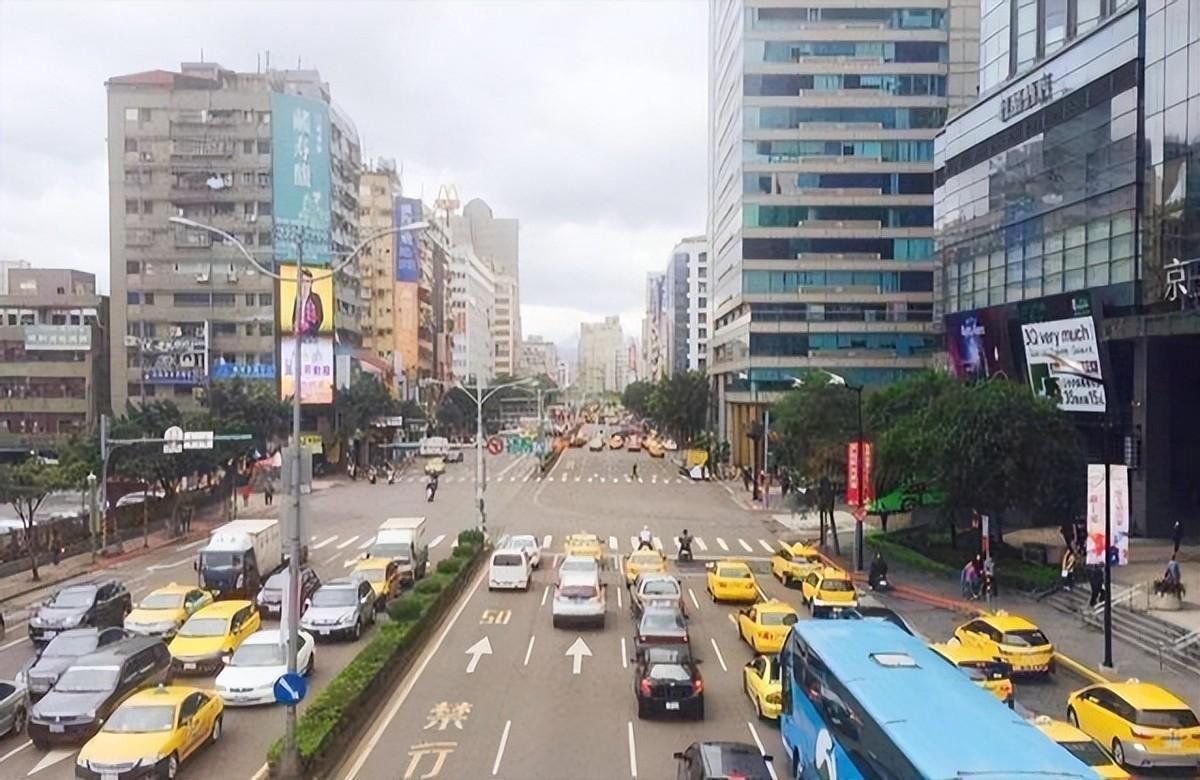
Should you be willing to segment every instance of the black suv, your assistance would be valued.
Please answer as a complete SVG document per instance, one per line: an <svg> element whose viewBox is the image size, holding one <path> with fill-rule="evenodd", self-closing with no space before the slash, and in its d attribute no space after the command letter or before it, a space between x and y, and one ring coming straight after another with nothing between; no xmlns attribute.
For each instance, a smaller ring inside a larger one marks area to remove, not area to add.
<svg viewBox="0 0 1200 780"><path fill-rule="evenodd" d="M81 657L60 676L51 691L34 705L28 725L28 733L34 744L41 748L60 742L82 743L94 735L119 704L139 689L169 682L171 657L166 645L161 639L150 637L131 637L113 643L96 652Z"/></svg>
<svg viewBox="0 0 1200 780"><path fill-rule="evenodd" d="M258 605L263 618L281 619L284 591L290 574L286 568L270 576L263 586L256 599ZM321 586L321 580L314 570L309 566L305 566L300 569L300 579L301 589L300 598L301 612L303 612L304 605Z"/></svg>
<svg viewBox="0 0 1200 780"><path fill-rule="evenodd" d="M704 704L703 681L698 668L699 661L694 660L688 645L652 645L647 647L635 657L635 693L638 705L638 718L645 718L651 714L678 715L700 720L704 719Z"/></svg>
<svg viewBox="0 0 1200 780"><path fill-rule="evenodd" d="M133 610L131 596L124 584L114 579L101 579L63 587L48 601L39 606L29 620L28 629L30 639L37 644L47 643L59 633L65 630L83 627L103 628L113 626L121 627L127 614Z"/></svg>
<svg viewBox="0 0 1200 780"><path fill-rule="evenodd" d="M677 764L676 780L722 780L733 777L749 780L770 780L773 776L768 769L768 765L772 760L770 756L763 755L755 746L736 742L696 742L683 751L674 753Z"/></svg>

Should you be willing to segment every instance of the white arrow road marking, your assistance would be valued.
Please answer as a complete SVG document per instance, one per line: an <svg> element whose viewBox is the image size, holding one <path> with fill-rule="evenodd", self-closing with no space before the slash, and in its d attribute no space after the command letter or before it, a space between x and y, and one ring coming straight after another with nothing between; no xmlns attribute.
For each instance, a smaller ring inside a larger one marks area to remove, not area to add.
<svg viewBox="0 0 1200 780"><path fill-rule="evenodd" d="M364 550L371 546L375 541L375 537L370 537L365 541L359 544L358 547L359 550Z"/></svg>
<svg viewBox="0 0 1200 780"><path fill-rule="evenodd" d="M471 656L466 668L466 672L470 674L474 672L479 661L482 655L492 655L492 649L489 639L485 636L465 651L465 653Z"/></svg>
<svg viewBox="0 0 1200 780"><path fill-rule="evenodd" d="M76 750L69 750L59 749L48 752L26 775L31 776L64 760L74 755Z"/></svg>
<svg viewBox="0 0 1200 780"><path fill-rule="evenodd" d="M359 539L359 535L355 535L336 545L336 549L340 550L345 548L349 546Z"/></svg>
<svg viewBox="0 0 1200 780"><path fill-rule="evenodd" d="M728 671L725 661L719 647L716 642L715 638L709 638L718 658L718 660L723 670L724 671Z"/></svg>
<svg viewBox="0 0 1200 780"><path fill-rule="evenodd" d="M146 570L151 572L156 571L174 568L187 563L193 560L190 556L189 558L181 559L171 563L151 565L146 567Z"/></svg>
<svg viewBox="0 0 1200 780"><path fill-rule="evenodd" d="M531 635L530 639L524 659L523 666L528 666L536 637L535 635Z"/></svg>
<svg viewBox="0 0 1200 780"><path fill-rule="evenodd" d="M760 546L762 546L764 550L770 554L773 554L775 550L766 540L759 539Z"/></svg>
<svg viewBox="0 0 1200 780"><path fill-rule="evenodd" d="M432 549L438 546L445 539L445 535L437 535L430 543L428 548Z"/></svg>
<svg viewBox="0 0 1200 780"><path fill-rule="evenodd" d="M627 652L626 645L626 640L623 635L620 640L621 648L621 661L623 669L627 668L628 662Z"/></svg>
<svg viewBox="0 0 1200 780"><path fill-rule="evenodd" d="M541 546L544 551L550 549L552 539L552 535L545 535L542 542Z"/></svg>
<svg viewBox="0 0 1200 780"><path fill-rule="evenodd" d="M763 745L753 724L748 721L746 723L756 746L764 757L767 755ZM772 762L767 762L767 770L772 780L777 780L777 776L774 768Z"/></svg>
<svg viewBox="0 0 1200 780"><path fill-rule="evenodd" d="M729 549L724 539L719 537L716 540L718 544L722 550L727 552Z"/></svg>
<svg viewBox="0 0 1200 780"><path fill-rule="evenodd" d="M582 668L582 660L585 656L589 657L593 656L591 650L580 636L575 641L566 651L564 655L572 657L573 663L573 674L580 675Z"/></svg>
<svg viewBox="0 0 1200 780"><path fill-rule="evenodd" d="M500 765L505 749L511 725L511 720L507 720L505 724L501 737L492 770L492 776L497 776Z"/></svg>
<svg viewBox="0 0 1200 780"><path fill-rule="evenodd" d="M707 551L707 546L703 539L696 537L694 541L698 548L702 551Z"/></svg>
<svg viewBox="0 0 1200 780"><path fill-rule="evenodd" d="M608 544L609 548L615 551L619 549L618 546L617 537L611 535L608 539Z"/></svg>
<svg viewBox="0 0 1200 780"><path fill-rule="evenodd" d="M753 548L743 539L738 538L740 544L746 552L753 552Z"/></svg>
<svg viewBox="0 0 1200 780"><path fill-rule="evenodd" d="M632 721L627 721L629 757L631 777L636 780L637 774L636 746Z"/></svg>
<svg viewBox="0 0 1200 780"><path fill-rule="evenodd" d="M311 550L319 550L335 541L339 537L336 535L327 538L316 544L311 546Z"/></svg>
<svg viewBox="0 0 1200 780"><path fill-rule="evenodd" d="M700 610L699 605L695 593L689 586L688 591L691 600L696 610Z"/></svg>

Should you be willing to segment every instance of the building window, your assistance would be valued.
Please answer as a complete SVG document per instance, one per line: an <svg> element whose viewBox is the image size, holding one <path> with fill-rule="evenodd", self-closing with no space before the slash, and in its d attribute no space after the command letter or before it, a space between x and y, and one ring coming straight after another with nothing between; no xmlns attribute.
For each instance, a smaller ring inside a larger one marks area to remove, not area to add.
<svg viewBox="0 0 1200 780"><path fill-rule="evenodd" d="M124 112L126 122L127 121L138 121L138 109L131 107L127 107Z"/></svg>
<svg viewBox="0 0 1200 780"><path fill-rule="evenodd" d="M241 181L242 185L253 186L256 180L256 174L251 171L242 172Z"/></svg>
<svg viewBox="0 0 1200 780"><path fill-rule="evenodd" d="M210 295L206 292L175 292L173 298L173 302L175 306L191 307L206 306L210 305Z"/></svg>
<svg viewBox="0 0 1200 780"><path fill-rule="evenodd" d="M260 154L269 154L271 151L270 141L266 139L259 139L257 142L257 152Z"/></svg>
<svg viewBox="0 0 1200 780"><path fill-rule="evenodd" d="M153 201L146 200L142 202L142 213L147 215L153 213Z"/></svg>
<svg viewBox="0 0 1200 780"><path fill-rule="evenodd" d="M126 261L126 274L139 274L141 271L141 265L139 261Z"/></svg>
<svg viewBox="0 0 1200 780"><path fill-rule="evenodd" d="M698 313L698 322L702 324L707 323L707 313L703 312Z"/></svg>
<svg viewBox="0 0 1200 780"><path fill-rule="evenodd" d="M212 293L212 306L232 306L236 305L236 295L233 293Z"/></svg>
<svg viewBox="0 0 1200 780"><path fill-rule="evenodd" d="M272 237L270 231L264 231L258 233L258 246L271 246L272 242Z"/></svg>
<svg viewBox="0 0 1200 780"><path fill-rule="evenodd" d="M245 294L245 301L246 305L250 306L254 306L255 304L256 297L254 293Z"/></svg>
<svg viewBox="0 0 1200 780"><path fill-rule="evenodd" d="M127 304L134 305L140 304L141 300L140 293L131 291L127 293Z"/></svg>
<svg viewBox="0 0 1200 780"><path fill-rule="evenodd" d="M267 322L260 322L259 325L259 335L264 336L271 336L273 333L273 323Z"/></svg>
<svg viewBox="0 0 1200 780"><path fill-rule="evenodd" d="M264 216L270 215L272 212L272 203L269 201L262 201L257 203L258 209L257 214Z"/></svg>
<svg viewBox="0 0 1200 780"><path fill-rule="evenodd" d="M143 293L143 300L144 304L149 305L153 305L155 302L154 293L150 292Z"/></svg>
<svg viewBox="0 0 1200 780"><path fill-rule="evenodd" d="M703 297L700 297L698 303L699 307L704 308L707 306L707 299Z"/></svg>
<svg viewBox="0 0 1200 780"><path fill-rule="evenodd" d="M259 306L269 306L273 305L273 293L259 293Z"/></svg>
<svg viewBox="0 0 1200 780"><path fill-rule="evenodd" d="M135 199L126 199L126 215L135 215L139 213L139 201Z"/></svg>
<svg viewBox="0 0 1200 780"><path fill-rule="evenodd" d="M126 138L124 144L125 152L136 153L138 150L138 143L137 139L130 138Z"/></svg>

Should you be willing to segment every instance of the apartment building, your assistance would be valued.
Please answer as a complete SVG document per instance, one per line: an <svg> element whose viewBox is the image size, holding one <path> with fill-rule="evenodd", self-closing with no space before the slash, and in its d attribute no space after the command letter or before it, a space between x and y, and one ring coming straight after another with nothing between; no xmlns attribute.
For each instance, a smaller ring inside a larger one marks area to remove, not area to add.
<svg viewBox="0 0 1200 780"><path fill-rule="evenodd" d="M640 371L641 379L652 382L656 381L668 372L668 352L666 344L670 331L667 321L666 277L664 273L649 272L646 277L645 288L645 311L642 321Z"/></svg>
<svg viewBox="0 0 1200 780"><path fill-rule="evenodd" d="M623 391L627 383L628 349L618 316L610 316L600 323L581 323L575 383L585 396Z"/></svg>
<svg viewBox="0 0 1200 780"><path fill-rule="evenodd" d="M488 384L496 375L495 352L492 323L496 302L496 275L489 260L478 255L470 244L452 247L448 268L448 296L452 323L451 338L452 369L454 379L471 384Z"/></svg>
<svg viewBox="0 0 1200 780"><path fill-rule="evenodd" d="M108 297L96 294L95 275L79 271L10 267L4 270L6 292L0 298L0 444L33 447L52 444L56 436L86 430L96 423L99 414L110 412L108 346L105 331L108 325Z"/></svg>
<svg viewBox="0 0 1200 780"><path fill-rule="evenodd" d="M522 342L519 370L519 376L546 376L552 379L556 379L559 363L559 358L557 346L538 335L531 335Z"/></svg>
<svg viewBox="0 0 1200 780"><path fill-rule="evenodd" d="M710 322L710 312L708 246L705 236L698 236L683 239L673 248L664 281L665 363L671 374L689 371L702 371L706 370Z"/></svg>
<svg viewBox="0 0 1200 780"><path fill-rule="evenodd" d="M452 216L451 222L455 245L469 241L477 255L491 262L495 278L495 307L492 324L495 355L494 374L498 376L516 375L519 363L521 339L519 273L519 220L511 218L496 218L490 206L484 200L476 198L466 203L461 214Z"/></svg>

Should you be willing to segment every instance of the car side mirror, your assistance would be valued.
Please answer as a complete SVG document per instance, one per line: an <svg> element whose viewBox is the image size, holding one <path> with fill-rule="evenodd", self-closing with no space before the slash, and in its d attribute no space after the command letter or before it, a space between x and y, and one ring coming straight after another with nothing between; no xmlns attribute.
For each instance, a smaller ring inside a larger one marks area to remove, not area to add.
<svg viewBox="0 0 1200 780"><path fill-rule="evenodd" d="M305 609L311 607L312 603L312 599L307 597L304 601L304 605Z"/></svg>

